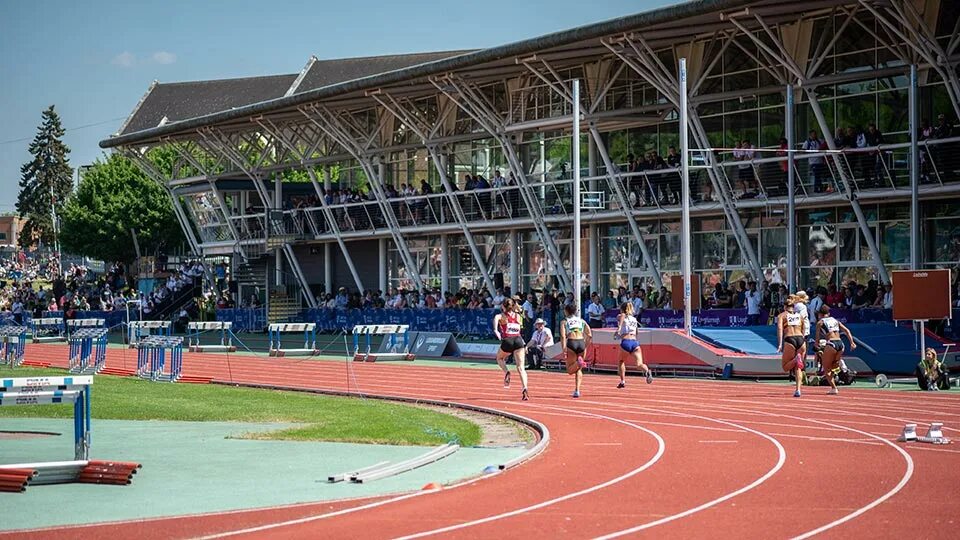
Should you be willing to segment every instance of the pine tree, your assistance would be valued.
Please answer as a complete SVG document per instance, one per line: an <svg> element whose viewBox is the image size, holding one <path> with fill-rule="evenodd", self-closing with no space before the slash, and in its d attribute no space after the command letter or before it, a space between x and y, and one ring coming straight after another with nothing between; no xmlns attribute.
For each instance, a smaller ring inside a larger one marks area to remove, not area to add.
<svg viewBox="0 0 960 540"><path fill-rule="evenodd" d="M55 211L59 216L60 210L71 191L73 171L68 162L69 149L61 139L65 132L53 105L42 113L43 120L34 139L28 149L33 158L21 167L20 191L16 205L17 212L26 220L19 239L21 247L26 248L38 241L51 246L54 240L54 229L53 216Z"/></svg>

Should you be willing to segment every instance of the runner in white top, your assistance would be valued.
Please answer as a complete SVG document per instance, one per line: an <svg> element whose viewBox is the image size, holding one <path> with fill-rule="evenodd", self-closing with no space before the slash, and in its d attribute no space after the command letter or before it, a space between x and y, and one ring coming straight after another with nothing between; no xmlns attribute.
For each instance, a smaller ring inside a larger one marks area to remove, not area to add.
<svg viewBox="0 0 960 540"><path fill-rule="evenodd" d="M823 333L826 343L823 349L822 364L825 375L831 387L827 394L832 395L838 394L838 390L834 376L840 372L844 345L842 341L840 332L842 331L846 334L849 341L851 350L855 350L857 345L852 334L848 328L830 315L830 307L825 305L820 308L819 314L821 315L817 325L816 334L817 343Z"/></svg>
<svg viewBox="0 0 960 540"><path fill-rule="evenodd" d="M618 358L618 373L621 378L617 388L625 388L626 362L628 358L633 358L635 365L645 373L647 385L653 382L652 371L643 362L642 352L637 337L638 322L634 315L634 304L629 301L622 303L621 312L618 316L618 327L614 337L621 340Z"/></svg>

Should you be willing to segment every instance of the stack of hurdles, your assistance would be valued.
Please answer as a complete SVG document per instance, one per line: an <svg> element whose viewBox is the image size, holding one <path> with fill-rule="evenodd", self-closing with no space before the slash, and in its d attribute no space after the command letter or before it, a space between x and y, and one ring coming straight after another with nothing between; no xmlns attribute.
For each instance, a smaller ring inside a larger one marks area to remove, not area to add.
<svg viewBox="0 0 960 540"><path fill-rule="evenodd" d="M37 485L71 483L105 484L114 485L131 485L134 476L142 466L138 463L89 460L76 461L52 462L44 463L0 466L0 492L24 492L29 485Z"/></svg>

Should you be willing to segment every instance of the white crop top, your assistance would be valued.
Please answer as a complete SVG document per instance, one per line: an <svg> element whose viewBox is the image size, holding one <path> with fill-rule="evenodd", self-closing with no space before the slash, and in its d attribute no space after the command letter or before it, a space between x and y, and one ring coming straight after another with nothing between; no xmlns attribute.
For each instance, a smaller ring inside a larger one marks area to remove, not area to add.
<svg viewBox="0 0 960 540"><path fill-rule="evenodd" d="M632 334L635 334L638 327L638 321L634 316L630 315L625 315L622 319L619 327L617 332L620 336L624 336Z"/></svg>
<svg viewBox="0 0 960 540"><path fill-rule="evenodd" d="M828 316L820 319L821 322L829 333L835 333L839 332L840 328L840 323L833 317Z"/></svg>

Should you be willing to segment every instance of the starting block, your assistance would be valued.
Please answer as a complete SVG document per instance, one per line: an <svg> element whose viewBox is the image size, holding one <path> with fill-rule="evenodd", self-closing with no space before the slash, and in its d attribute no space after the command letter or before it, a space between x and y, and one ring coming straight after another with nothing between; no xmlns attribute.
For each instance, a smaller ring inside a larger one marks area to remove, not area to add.
<svg viewBox="0 0 960 540"><path fill-rule="evenodd" d="M153 335L160 336L171 336L172 323L169 321L131 321L128 328L129 344L129 348L134 348L144 337Z"/></svg>
<svg viewBox="0 0 960 540"><path fill-rule="evenodd" d="M60 318L37 318L32 320L32 340L34 343L65 342L66 340L64 319Z"/></svg>
<svg viewBox="0 0 960 540"><path fill-rule="evenodd" d="M409 333L409 325L357 325L352 330L354 346L354 361L364 361L373 362L378 359L391 360L405 360L412 361L416 357L410 352ZM382 335L384 340L389 339L389 345L385 347L381 346L382 352L372 352L372 335ZM360 335L365 336L365 352L360 351Z"/></svg>
<svg viewBox="0 0 960 540"><path fill-rule="evenodd" d="M189 322L187 328L188 350L191 352L236 352L237 348L232 344L232 322L224 321L211 321L207 322ZM201 335L208 332L219 334L219 343L211 344L203 344L201 341Z"/></svg>
<svg viewBox="0 0 960 540"><path fill-rule="evenodd" d="M85 327L72 331L69 337L69 350L68 365L70 372L84 374L98 373L104 368L108 329L104 328Z"/></svg>
<svg viewBox="0 0 960 540"><path fill-rule="evenodd" d="M275 323L268 326L269 340L269 356L283 357L284 356L312 356L320 353L316 346L316 323ZM295 332L302 332L303 336L303 348L284 348L281 337L283 333L292 333Z"/></svg>
<svg viewBox="0 0 960 540"><path fill-rule="evenodd" d="M137 373L139 377L155 381L162 381L175 382L181 378L183 354L183 337L149 335L142 338L137 345L138 356ZM166 357L169 350L169 365Z"/></svg>
<svg viewBox="0 0 960 540"><path fill-rule="evenodd" d="M23 326L0 326L0 365L6 364L12 367L17 367L21 365L24 359L25 355L26 336L29 329Z"/></svg>
<svg viewBox="0 0 960 540"><path fill-rule="evenodd" d="M943 436L942 430L943 426L942 422L932 422L929 427L925 436L918 436L916 430L917 424L906 424L900 437L896 441L903 442L909 442L914 441L935 444L950 444L952 441L948 438Z"/></svg>

